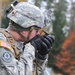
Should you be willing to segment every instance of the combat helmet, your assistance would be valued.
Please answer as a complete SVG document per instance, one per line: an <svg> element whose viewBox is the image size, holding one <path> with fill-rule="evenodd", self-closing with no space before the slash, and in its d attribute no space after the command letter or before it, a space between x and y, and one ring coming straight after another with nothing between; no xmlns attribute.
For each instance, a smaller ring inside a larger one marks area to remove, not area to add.
<svg viewBox="0 0 75 75"><path fill-rule="evenodd" d="M11 9L7 14L7 17L15 23L22 27L26 29L27 28L32 27L30 26L34 26L42 28L44 27L44 16L42 11L41 13L41 10L36 6L27 2L22 2L18 3L14 3L14 5L12 2L11 6L10 10Z"/></svg>

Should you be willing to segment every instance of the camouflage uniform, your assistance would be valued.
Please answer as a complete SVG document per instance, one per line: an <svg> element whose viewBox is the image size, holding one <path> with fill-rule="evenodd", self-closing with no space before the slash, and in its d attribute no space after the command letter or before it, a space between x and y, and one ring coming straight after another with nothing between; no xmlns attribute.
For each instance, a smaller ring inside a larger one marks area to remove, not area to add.
<svg viewBox="0 0 75 75"><path fill-rule="evenodd" d="M13 48L12 50L9 50L3 47L0 47L0 75L33 75L34 65L33 66L33 61L35 58L35 49L34 48L30 43L26 44L24 50L21 50L23 46L21 42L16 42L15 40L16 45L18 48L18 50L19 48L21 53L20 56L20 60L19 61L15 59L14 55L13 54L14 50L13 52ZM49 75L47 72L46 66L47 60L48 59L44 60L37 59L37 71L38 75ZM0 40L1 40L5 41L5 45L6 43L10 48L10 46L7 41L6 37L1 33L0 34Z"/></svg>

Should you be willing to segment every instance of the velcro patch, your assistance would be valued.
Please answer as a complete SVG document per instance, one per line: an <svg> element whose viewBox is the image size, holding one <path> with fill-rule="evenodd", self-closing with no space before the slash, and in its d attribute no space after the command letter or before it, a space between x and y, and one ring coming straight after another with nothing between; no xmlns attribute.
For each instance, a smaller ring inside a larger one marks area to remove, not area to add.
<svg viewBox="0 0 75 75"><path fill-rule="evenodd" d="M0 40L0 47L7 48L5 49L11 50L12 49L10 44L2 40Z"/></svg>
<svg viewBox="0 0 75 75"><path fill-rule="evenodd" d="M7 63L11 62L12 58L12 56L9 52L5 52L2 57L3 61L7 62Z"/></svg>

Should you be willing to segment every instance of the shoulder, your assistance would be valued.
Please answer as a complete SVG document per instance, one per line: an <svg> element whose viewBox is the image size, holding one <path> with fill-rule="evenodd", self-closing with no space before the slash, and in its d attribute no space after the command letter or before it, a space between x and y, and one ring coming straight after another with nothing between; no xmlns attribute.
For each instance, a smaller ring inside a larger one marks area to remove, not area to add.
<svg viewBox="0 0 75 75"><path fill-rule="evenodd" d="M0 33L0 40L2 40L6 41L7 40L3 33Z"/></svg>
<svg viewBox="0 0 75 75"><path fill-rule="evenodd" d="M0 48L4 48L10 50L12 49L10 44L8 43L7 39L4 34L0 32Z"/></svg>

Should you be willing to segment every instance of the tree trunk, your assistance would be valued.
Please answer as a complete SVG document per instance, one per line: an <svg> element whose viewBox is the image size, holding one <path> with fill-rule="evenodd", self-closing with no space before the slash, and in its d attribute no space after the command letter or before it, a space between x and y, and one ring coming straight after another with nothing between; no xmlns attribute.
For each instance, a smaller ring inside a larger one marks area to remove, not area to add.
<svg viewBox="0 0 75 75"><path fill-rule="evenodd" d="M70 12L71 10L70 15L71 15L70 18L69 24L70 28L69 33L73 30L73 26L74 18L74 5L73 0L71 0L71 7Z"/></svg>

